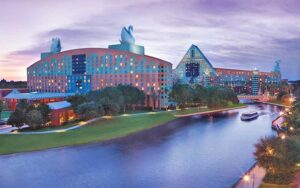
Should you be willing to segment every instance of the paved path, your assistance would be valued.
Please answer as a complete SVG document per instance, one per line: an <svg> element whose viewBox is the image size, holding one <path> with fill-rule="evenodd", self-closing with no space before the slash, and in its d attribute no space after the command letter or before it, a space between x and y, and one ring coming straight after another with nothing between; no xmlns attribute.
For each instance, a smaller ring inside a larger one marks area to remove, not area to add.
<svg viewBox="0 0 300 188"><path fill-rule="evenodd" d="M263 179L266 173L265 169L260 167L257 165L256 165L248 172L249 178L249 180L245 181L242 177L235 187L236 188L258 188L262 182ZM253 181L254 178L254 183Z"/></svg>

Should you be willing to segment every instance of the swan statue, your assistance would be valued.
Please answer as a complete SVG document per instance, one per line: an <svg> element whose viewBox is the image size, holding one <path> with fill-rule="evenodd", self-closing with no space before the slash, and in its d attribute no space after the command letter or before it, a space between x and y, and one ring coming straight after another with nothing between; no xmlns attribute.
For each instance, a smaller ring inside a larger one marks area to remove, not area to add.
<svg viewBox="0 0 300 188"><path fill-rule="evenodd" d="M132 33L133 31L133 26L129 25L131 26L128 26L128 29L125 27L122 28L121 34L121 38L120 42L123 43L133 44L135 43L135 39Z"/></svg>

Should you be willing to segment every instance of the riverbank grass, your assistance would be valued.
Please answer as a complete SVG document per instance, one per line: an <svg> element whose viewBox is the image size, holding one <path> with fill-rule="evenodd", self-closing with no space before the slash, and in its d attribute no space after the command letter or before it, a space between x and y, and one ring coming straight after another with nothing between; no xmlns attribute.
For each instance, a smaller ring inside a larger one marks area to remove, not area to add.
<svg viewBox="0 0 300 188"><path fill-rule="evenodd" d="M64 146L72 145L76 145L94 142L104 141L128 135L139 131L148 129L159 125L167 122L176 118L169 112L164 113L157 113L145 114L137 116L133 116L125 117L127 116L116 117L109 119L102 119L92 123L79 129L72 130L65 132L56 133L48 134L22 134L0 135L0 154L6 154L45 149Z"/></svg>
<svg viewBox="0 0 300 188"><path fill-rule="evenodd" d="M77 145L95 142L99 142L113 139L126 136L137 132L155 127L163 124L177 118L174 115L178 112L170 111L166 112L151 112L147 113L128 116L119 116L104 118L97 120L77 129L65 131L62 129L58 133L40 134L10 134L0 135L0 154L8 154L29 151L39 150L58 147L66 146ZM211 109L206 108L201 112L210 111ZM240 105L234 107L240 107ZM233 108L232 106L229 108ZM192 111L188 111L189 113Z"/></svg>

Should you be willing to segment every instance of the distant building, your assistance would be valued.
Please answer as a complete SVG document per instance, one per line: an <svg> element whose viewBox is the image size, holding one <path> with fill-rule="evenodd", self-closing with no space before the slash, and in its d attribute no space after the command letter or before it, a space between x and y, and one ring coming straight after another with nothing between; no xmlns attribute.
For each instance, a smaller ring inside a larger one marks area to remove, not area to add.
<svg viewBox="0 0 300 188"><path fill-rule="evenodd" d="M196 45L192 45L188 50L174 71L174 79L179 80L184 83L195 84L200 84L204 86L215 85L226 86L231 88L238 94L245 94L258 95L260 90L261 84L264 83L268 84L275 83L279 83L281 80L281 76L279 64L281 62L276 60L274 70L271 72L261 72L257 69L251 70L228 69L226 68L214 68L210 62L203 53Z"/></svg>
<svg viewBox="0 0 300 188"><path fill-rule="evenodd" d="M135 40L132 34L133 27L131 26L127 29L124 27L121 32L121 39L120 44L114 45L109 45L109 48L91 48L75 49L61 52L61 43L59 39L53 39L50 52L41 53L41 59L27 68L28 89L32 92L51 92L83 94L93 90L98 90L110 86L116 86L120 84L125 85L131 85L136 87L145 92L146 96L145 106L168 107L168 95L167 91L170 90L172 83L171 77L172 71L172 64L161 59L145 55L144 46L135 45ZM153 95L160 99L158 100L152 100Z"/></svg>

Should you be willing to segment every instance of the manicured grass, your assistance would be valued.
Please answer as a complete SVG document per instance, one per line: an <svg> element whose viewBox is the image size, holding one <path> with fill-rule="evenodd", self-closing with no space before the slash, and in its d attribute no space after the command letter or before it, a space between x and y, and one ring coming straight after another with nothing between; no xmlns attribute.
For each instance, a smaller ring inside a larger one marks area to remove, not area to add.
<svg viewBox="0 0 300 188"><path fill-rule="evenodd" d="M189 108L181 110L179 110L173 113L176 115L181 115L192 114L196 113L209 111L221 109L219 108L208 108L192 107L194 108ZM225 106L224 109L227 108L233 108L247 106L244 104L234 104L230 103L232 104L228 104L226 108Z"/></svg>
<svg viewBox="0 0 300 188"><path fill-rule="evenodd" d="M12 112L10 111L2 111L1 116L1 118L9 118L9 117Z"/></svg>
<svg viewBox="0 0 300 188"><path fill-rule="evenodd" d="M102 119L98 121L92 123L88 126L85 126L81 128L65 132L48 134L34 135L17 134L7 135L0 135L0 154L5 154L44 149L63 146L70 145L75 145L93 142L108 140L128 135L129 134L154 127L169 121L175 119L172 113L168 112L163 113L159 113L145 114L137 116L125 116L117 117L110 119Z"/></svg>
<svg viewBox="0 0 300 188"><path fill-rule="evenodd" d="M163 124L176 118L174 115L178 111L166 111L164 112L151 112L144 114L133 115L125 116L118 116L106 119L101 119L93 122L88 125L82 127L77 129L66 131L62 131L58 133L42 134L20 134L0 135L0 154L6 154L29 151L46 149L51 148L72 145L76 145L88 143L95 142L103 141L125 136L134 133L154 127ZM37 131L58 130L70 127L78 123L71 124L61 127L47 128L40 130L35 130ZM232 104L227 107L230 108L244 106L243 104ZM200 110L207 111L212 109L207 108ZM184 111L186 112L193 113L198 111Z"/></svg>

